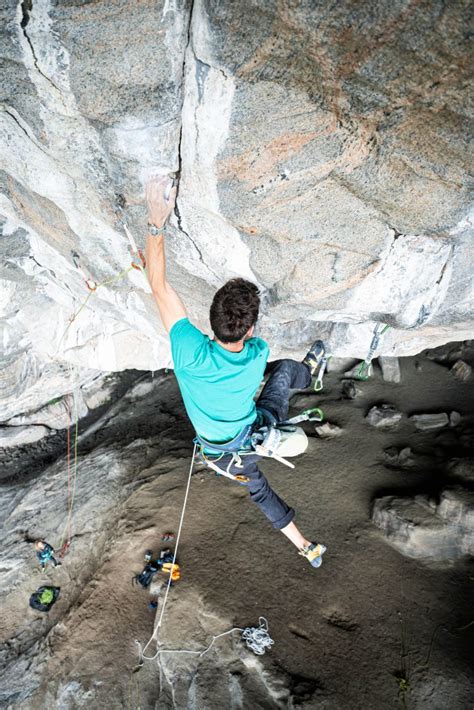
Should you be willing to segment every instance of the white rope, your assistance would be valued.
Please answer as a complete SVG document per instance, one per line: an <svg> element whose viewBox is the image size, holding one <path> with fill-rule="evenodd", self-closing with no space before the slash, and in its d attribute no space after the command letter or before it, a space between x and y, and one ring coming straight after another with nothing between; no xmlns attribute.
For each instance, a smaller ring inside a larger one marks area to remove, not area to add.
<svg viewBox="0 0 474 710"><path fill-rule="evenodd" d="M190 465L186 489L176 541L175 549L165 594L158 623L150 639L142 650L140 644L140 663L143 660L153 660L159 655L159 651L153 656L149 657L144 655L151 642L155 639L157 640L159 632L162 622L172 580L172 572L176 561L179 544L184 518L190 486L196 451L196 443L194 447Z"/></svg>
<svg viewBox="0 0 474 710"><path fill-rule="evenodd" d="M258 655L263 655L266 649L274 645L274 641L270 636L268 632L268 621L263 617L259 617L259 627L248 627L243 630L242 638L253 652Z"/></svg>
<svg viewBox="0 0 474 710"><path fill-rule="evenodd" d="M263 655L267 649L274 645L274 641L270 636L268 632L268 621L263 617L259 617L259 627L247 627L244 629L236 627L212 637L211 643L202 651L191 650L187 649L159 649L153 657L144 656L145 648L142 652L141 645L138 641L134 642L139 646L140 665L145 660L153 660L163 653L172 654L189 654L196 655L200 658L206 654L212 647L217 639L230 634L236 631L242 632L242 640L245 641L248 648L258 655Z"/></svg>
<svg viewBox="0 0 474 710"><path fill-rule="evenodd" d="M242 632L242 638L250 649L258 655L263 655L266 649L272 646L274 642L268 634L268 621L263 617L259 617L259 627L247 627L244 629L236 627L212 637L211 643L203 651L199 651L184 649L160 649L152 656L146 656L145 653L151 642L156 639L158 643L158 636L163 619L169 592L172 580L172 572L176 560L188 497L197 446L195 442L188 476L187 485L176 539L176 543L169 577L164 599L161 608L160 617L152 635L144 647L136 640L139 651L139 665L141 666L145 660L154 660L163 653L174 654L180 654L184 653L196 655L200 658L207 653L218 638L228 635L236 631Z"/></svg>

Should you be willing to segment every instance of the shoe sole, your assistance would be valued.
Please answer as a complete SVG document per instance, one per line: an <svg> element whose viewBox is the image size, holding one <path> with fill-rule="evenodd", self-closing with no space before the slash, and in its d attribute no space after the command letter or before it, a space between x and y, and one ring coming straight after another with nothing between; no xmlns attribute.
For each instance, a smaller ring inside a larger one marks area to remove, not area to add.
<svg viewBox="0 0 474 710"><path fill-rule="evenodd" d="M322 555L326 552L327 548L326 546L322 545L320 545L321 549L320 555L310 562L311 566L318 568L321 566L323 560L322 559Z"/></svg>

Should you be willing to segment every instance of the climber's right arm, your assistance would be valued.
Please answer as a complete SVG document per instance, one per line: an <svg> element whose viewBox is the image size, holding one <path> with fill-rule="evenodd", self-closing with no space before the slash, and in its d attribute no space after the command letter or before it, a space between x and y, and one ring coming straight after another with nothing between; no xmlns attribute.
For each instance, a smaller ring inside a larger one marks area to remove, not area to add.
<svg viewBox="0 0 474 710"><path fill-rule="evenodd" d="M181 319L187 317L187 313L182 300L166 278L165 263L165 254L164 239L163 235L156 236L148 235L146 247L146 258L148 278L158 307L163 325L166 331L169 332L174 324Z"/></svg>
<svg viewBox="0 0 474 710"><path fill-rule="evenodd" d="M166 278L166 263L164 238L162 233L155 235L149 233L147 238L146 253L147 273L154 297L157 303L163 325L168 333L176 321L188 316L182 300ZM152 178L147 185L146 192L148 207L148 222L155 227L155 231L162 229L174 206L176 197L176 187L172 188L166 198L166 191L169 186L169 177Z"/></svg>

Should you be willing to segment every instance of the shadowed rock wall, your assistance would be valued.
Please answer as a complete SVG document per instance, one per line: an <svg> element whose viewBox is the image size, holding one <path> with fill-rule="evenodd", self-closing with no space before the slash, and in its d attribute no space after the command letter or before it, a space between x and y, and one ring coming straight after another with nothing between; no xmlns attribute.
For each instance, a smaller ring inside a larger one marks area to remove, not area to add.
<svg viewBox="0 0 474 710"><path fill-rule="evenodd" d="M214 288L233 275L243 275L261 284L264 306L258 329L270 341L274 357L287 352L299 357L318 330L328 340L334 355L365 356L375 320L392 324L382 349L387 354L406 354L450 340L472 337L471 222L468 215L467 2L284 2L128 1L88 2L39 0L5 1L0 9L2 66L0 128L1 157L0 328L2 332L1 420L38 407L102 371L126 368L156 369L169 363L169 351L144 274L130 268L130 248L120 222L125 219L138 243L143 245L145 221L143 187L149 174L182 171L178 201L167 238L171 277L199 326L207 328L206 314ZM84 278L106 283L89 296Z"/></svg>

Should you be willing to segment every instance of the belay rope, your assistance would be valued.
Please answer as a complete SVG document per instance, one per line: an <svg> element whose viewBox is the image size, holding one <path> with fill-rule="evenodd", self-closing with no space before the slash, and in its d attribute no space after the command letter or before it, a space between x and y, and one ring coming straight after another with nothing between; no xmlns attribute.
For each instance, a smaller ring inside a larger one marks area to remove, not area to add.
<svg viewBox="0 0 474 710"><path fill-rule="evenodd" d="M200 658L210 650L217 639L237 631L242 632L242 638L253 652L259 655L263 655L266 649L272 646L274 642L269 635L267 620L263 617L259 617L259 626L246 628L234 627L227 631L213 636L209 645L201 651L186 649L158 649L153 656L144 655L148 647L154 639L159 645L159 635L163 620L172 578L171 572L170 572L158 622L150 638L144 647L136 640L139 653L139 662L137 670L142 666L145 660L154 660L162 654L187 654L196 655ZM179 524L171 569L176 561L179 544L189 492L197 447L195 442L190 465L182 510Z"/></svg>
<svg viewBox="0 0 474 710"><path fill-rule="evenodd" d="M66 434L67 444L67 477L68 481L67 492L67 512L66 521L60 544L59 556L63 557L68 552L72 537L72 521L77 479L78 416L77 405L73 391L72 394L73 415L66 396L65 403L69 421ZM72 324L87 305L93 294L100 288L119 281L134 269L141 271L145 275L146 261L142 252L137 246L133 237L124 221L122 221L122 225L129 242L133 257L137 256L140 263L132 260L130 266L117 274L99 283L90 278L81 264L79 254L72 250L72 258L75 266L82 277L89 292L79 307L70 318L67 326L58 343L59 348ZM74 420L74 440L71 444L71 428ZM73 453L73 461L71 461L71 449Z"/></svg>
<svg viewBox="0 0 474 710"><path fill-rule="evenodd" d="M63 558L69 549L72 536L72 517L76 490L77 474L77 468L78 426L78 414L74 394L72 393L74 412L72 417L71 412L71 408L66 399L65 399L69 422L66 435L67 439L67 477L68 481L67 500L67 517L60 544L59 556ZM71 465L71 428L74 416L75 423L74 432L74 442L72 446L74 457Z"/></svg>
<svg viewBox="0 0 474 710"><path fill-rule="evenodd" d="M81 265L79 255L74 251L71 252L73 261L76 268L82 277L89 292L76 311L70 316L69 321L58 343L57 350L58 350L69 330L72 324L87 305L92 296L99 288L104 287L121 280L134 269L142 272L146 279L146 261L142 250L138 248L134 239L126 223L122 220L122 226L128 239L131 248L132 256L132 262L128 268L124 269L114 276L104 280L101 282L97 282L88 276L84 269ZM139 257L137 261L133 260L135 257Z"/></svg>

